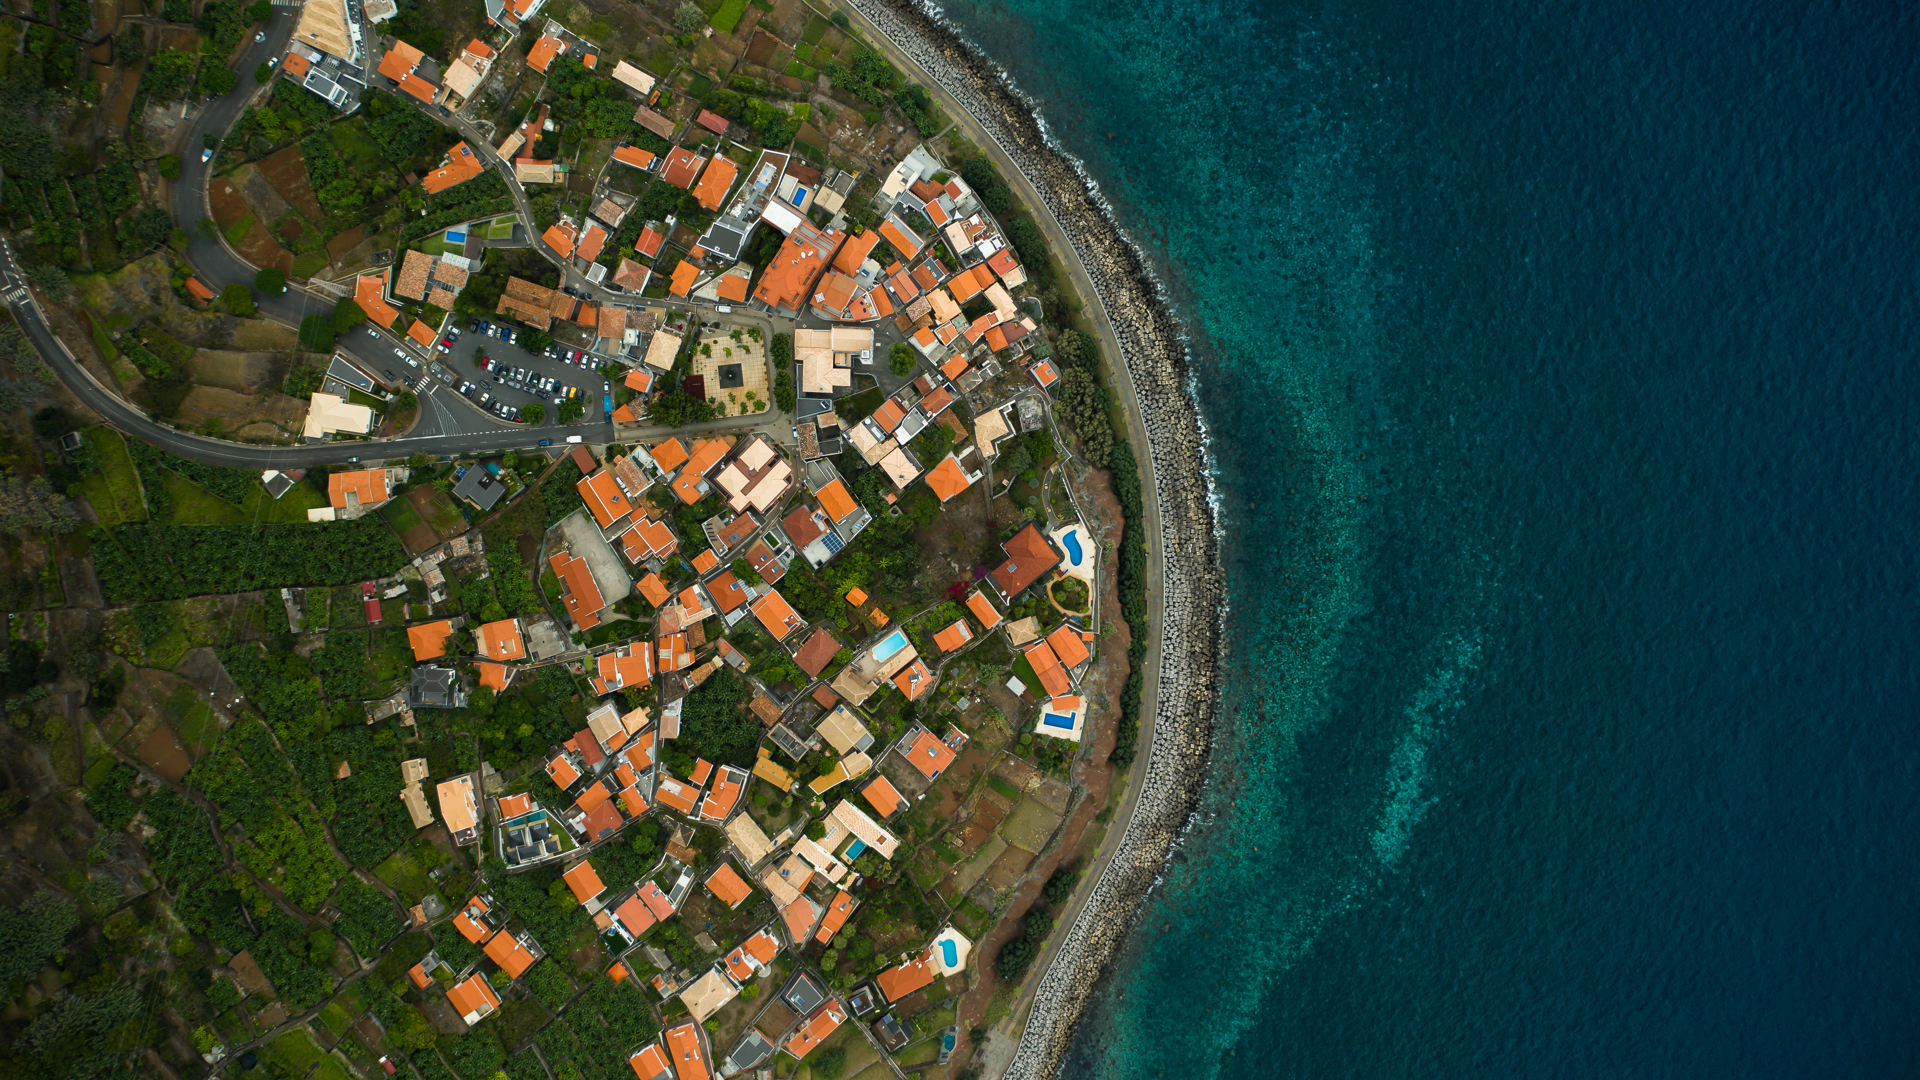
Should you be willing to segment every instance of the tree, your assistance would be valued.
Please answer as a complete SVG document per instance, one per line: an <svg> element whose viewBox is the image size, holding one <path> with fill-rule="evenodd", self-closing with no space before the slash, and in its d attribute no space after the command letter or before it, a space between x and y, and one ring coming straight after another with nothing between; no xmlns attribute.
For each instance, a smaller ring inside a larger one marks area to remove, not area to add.
<svg viewBox="0 0 1920 1080"><path fill-rule="evenodd" d="M270 81L273 75L274 69L271 65L264 62L257 66L254 72L254 77L257 84L263 85Z"/></svg>
<svg viewBox="0 0 1920 1080"><path fill-rule="evenodd" d="M537 426L545 420L545 409L542 404L535 402L521 406L520 411L521 420L531 426Z"/></svg>
<svg viewBox="0 0 1920 1080"><path fill-rule="evenodd" d="M162 155L158 160L157 167L161 177L168 179L177 179L180 172L180 160L178 155Z"/></svg>
<svg viewBox="0 0 1920 1080"><path fill-rule="evenodd" d="M50 302L58 304L65 301L71 293L71 284L64 270L58 266L50 264L39 264L27 269L26 277L29 284L43 293Z"/></svg>
<svg viewBox="0 0 1920 1080"><path fill-rule="evenodd" d="M196 231L201 240L213 241L218 235L218 225L212 218L202 217L196 222Z"/></svg>
<svg viewBox="0 0 1920 1080"><path fill-rule="evenodd" d="M233 283L224 287L221 296L222 301L233 315L244 317L255 314L256 306L251 291L241 284Z"/></svg>
<svg viewBox="0 0 1920 1080"><path fill-rule="evenodd" d="M36 476L30 481L23 481L18 476L6 475L0 482L0 532L16 533L31 529L48 529L59 535L71 532L79 527L80 520L65 498L54 489L46 476Z"/></svg>
<svg viewBox="0 0 1920 1080"><path fill-rule="evenodd" d="M896 376L907 376L913 371L916 365L916 358L914 349L904 343L894 343L889 352L889 369Z"/></svg>
<svg viewBox="0 0 1920 1080"><path fill-rule="evenodd" d="M270 0L257 0L248 8L247 19L250 24L258 24L267 22L271 18L272 10Z"/></svg>
<svg viewBox="0 0 1920 1080"><path fill-rule="evenodd" d="M335 339L334 326L327 315L312 315L303 319L299 327L299 339L302 349L313 352L327 352L333 350Z"/></svg>
<svg viewBox="0 0 1920 1080"><path fill-rule="evenodd" d="M279 295L285 292L286 286L285 273L276 267L264 267L256 274L255 287L262 292L268 295Z"/></svg>
<svg viewBox="0 0 1920 1080"><path fill-rule="evenodd" d="M673 15L673 24L678 31L684 34L694 33L707 23L707 17L697 5L691 2L681 3Z"/></svg>

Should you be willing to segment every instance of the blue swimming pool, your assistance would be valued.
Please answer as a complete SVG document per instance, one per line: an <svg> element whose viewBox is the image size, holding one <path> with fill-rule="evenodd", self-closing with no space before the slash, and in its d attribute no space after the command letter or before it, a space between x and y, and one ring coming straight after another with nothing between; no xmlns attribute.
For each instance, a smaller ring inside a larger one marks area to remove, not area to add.
<svg viewBox="0 0 1920 1080"><path fill-rule="evenodd" d="M465 232L451 229L444 234L448 243L464 244L466 237Z"/></svg>
<svg viewBox="0 0 1920 1080"><path fill-rule="evenodd" d="M1077 529L1072 529L1062 534L1061 541L1067 552L1069 562L1075 566L1081 565L1082 559L1082 552Z"/></svg>
<svg viewBox="0 0 1920 1080"><path fill-rule="evenodd" d="M856 859L866 850L866 846L862 840L856 838L849 846L844 853L846 861L850 862Z"/></svg>
<svg viewBox="0 0 1920 1080"><path fill-rule="evenodd" d="M1044 712L1042 716L1042 723L1047 726L1064 730L1071 730L1074 726L1074 716L1048 712Z"/></svg>
<svg viewBox="0 0 1920 1080"><path fill-rule="evenodd" d="M874 660L885 662L906 646L906 639L903 631L897 629L893 633L874 646L873 651Z"/></svg>
<svg viewBox="0 0 1920 1080"><path fill-rule="evenodd" d="M958 966L958 954L954 940L942 938L939 943L944 964L947 968L951 969Z"/></svg>

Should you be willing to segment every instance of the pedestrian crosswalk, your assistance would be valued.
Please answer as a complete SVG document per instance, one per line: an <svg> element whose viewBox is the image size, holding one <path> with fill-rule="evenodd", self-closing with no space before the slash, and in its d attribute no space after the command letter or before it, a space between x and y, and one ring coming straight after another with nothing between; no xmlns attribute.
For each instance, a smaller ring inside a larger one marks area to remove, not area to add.
<svg viewBox="0 0 1920 1080"><path fill-rule="evenodd" d="M4 295L7 303L17 303L22 302L27 298L28 290L22 286L17 286L6 291Z"/></svg>

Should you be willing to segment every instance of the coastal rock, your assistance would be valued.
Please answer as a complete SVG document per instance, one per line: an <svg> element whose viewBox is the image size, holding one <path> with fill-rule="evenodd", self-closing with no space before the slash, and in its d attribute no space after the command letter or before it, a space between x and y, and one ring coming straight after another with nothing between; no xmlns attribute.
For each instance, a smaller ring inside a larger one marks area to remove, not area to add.
<svg viewBox="0 0 1920 1080"><path fill-rule="evenodd" d="M1151 733L1138 802L1115 851L1071 925L1061 931L1054 957L1038 985L1021 1043L1005 1076L1024 1080L1056 1074L1093 990L1111 964L1194 810L1205 773L1218 692L1218 661L1225 600L1202 427L1190 392L1185 336L1146 260L1122 229L1081 164L1052 144L1030 100L1013 87L1006 74L970 47L937 13L910 0L850 0L857 11L973 118L1014 164L1033 194L1061 228L1098 296L1127 374L1144 432L1158 535L1148 542L1149 558L1158 557L1163 596L1157 692L1151 698Z"/></svg>

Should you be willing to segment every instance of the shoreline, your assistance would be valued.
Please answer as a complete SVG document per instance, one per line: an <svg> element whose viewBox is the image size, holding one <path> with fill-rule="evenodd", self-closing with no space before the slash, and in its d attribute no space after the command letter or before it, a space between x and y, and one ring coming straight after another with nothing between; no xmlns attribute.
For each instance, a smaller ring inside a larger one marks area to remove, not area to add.
<svg viewBox="0 0 1920 1080"><path fill-rule="evenodd" d="M943 17L917 0L847 0L850 5L984 133L1014 166L1011 177L1034 208L1050 213L1067 248L1059 254L1084 277L1104 337L1117 352L1115 391L1131 396L1128 440L1143 447L1143 505L1150 561L1159 570L1158 622L1158 648L1148 655L1149 680L1141 719L1149 753L1133 784L1139 797L1116 846L1071 924L1057 931L1053 957L1037 985L1018 1047L1005 1077L1048 1077L1058 1072L1098 981L1109 971L1197 804L1208 761L1219 686L1217 661L1225 599L1201 419L1191 393L1185 335L1148 263L1079 162L1052 142L1034 104L1015 88L1005 72L965 42Z"/></svg>

